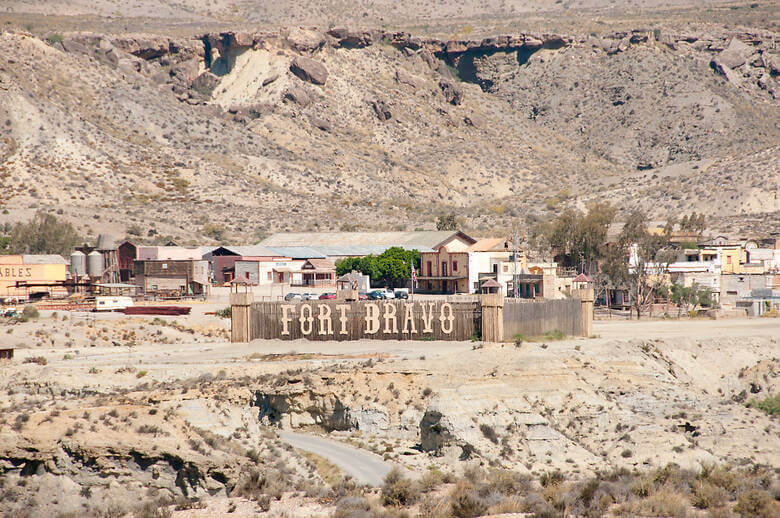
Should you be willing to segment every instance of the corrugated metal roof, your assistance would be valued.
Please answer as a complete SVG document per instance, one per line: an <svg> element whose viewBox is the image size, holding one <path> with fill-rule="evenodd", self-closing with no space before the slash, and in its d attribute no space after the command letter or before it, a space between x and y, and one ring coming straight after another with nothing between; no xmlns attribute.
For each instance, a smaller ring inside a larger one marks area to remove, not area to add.
<svg viewBox="0 0 780 518"><path fill-rule="evenodd" d="M405 248L418 248L425 247L430 249L456 235L458 231L446 231L374 232L316 232L294 233L277 233L273 234L259 243L260 245L277 247L282 246L308 246L319 250L323 247L336 246L342 246L346 247L353 246L371 246L388 248L394 246Z"/></svg>
<svg viewBox="0 0 780 518"><path fill-rule="evenodd" d="M212 252L218 248L223 248L232 252L239 256L250 257L290 257L283 254L279 254L269 248L258 244L258 245L220 246L213 249Z"/></svg>
<svg viewBox="0 0 780 518"><path fill-rule="evenodd" d="M379 255L389 248L396 246L406 249L416 249L421 252L432 252L433 248L422 246L413 246L397 244L390 244L388 245L344 245L322 246L312 246L311 248L329 257L361 256L374 255Z"/></svg>
<svg viewBox="0 0 780 518"><path fill-rule="evenodd" d="M23 264L69 264L61 255L53 254L41 254L39 255L23 255Z"/></svg>
<svg viewBox="0 0 780 518"><path fill-rule="evenodd" d="M326 258L327 256L321 252L309 247L305 246L279 247L266 247L270 250L281 256L289 257L293 259L303 259L322 258Z"/></svg>

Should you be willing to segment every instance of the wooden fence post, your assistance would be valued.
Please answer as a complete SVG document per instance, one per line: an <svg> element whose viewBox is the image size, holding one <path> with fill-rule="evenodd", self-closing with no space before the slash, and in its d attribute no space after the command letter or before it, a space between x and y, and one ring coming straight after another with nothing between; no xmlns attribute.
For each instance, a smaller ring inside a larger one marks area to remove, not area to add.
<svg viewBox="0 0 780 518"><path fill-rule="evenodd" d="M593 333L594 295L594 289L590 288L583 288L585 289L574 290L574 295L581 300L582 337L591 337Z"/></svg>
<svg viewBox="0 0 780 518"><path fill-rule="evenodd" d="M503 317L503 310L504 300L502 292L493 294L481 294L481 321L482 340L488 342L502 342L504 338Z"/></svg>
<svg viewBox="0 0 780 518"><path fill-rule="evenodd" d="M236 293L230 293L231 319L231 342L248 342L251 340L250 333L250 311L254 296L252 292Z"/></svg>

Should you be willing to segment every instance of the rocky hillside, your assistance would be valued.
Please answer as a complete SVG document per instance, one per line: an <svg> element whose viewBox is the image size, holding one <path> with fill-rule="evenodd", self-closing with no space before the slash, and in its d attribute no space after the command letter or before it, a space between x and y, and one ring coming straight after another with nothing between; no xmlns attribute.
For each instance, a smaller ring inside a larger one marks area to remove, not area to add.
<svg viewBox="0 0 780 518"><path fill-rule="evenodd" d="M267 232L287 229L410 228L429 227L437 214L453 209L474 231L493 232L530 213L544 214L606 198L622 206L642 205L658 218L695 209L720 218L722 226L752 221L744 230L765 231L778 217L778 69L777 32L710 27L710 31L630 30L598 35L512 33L483 38L442 39L395 31L336 28L325 31L295 27L275 30L207 32L184 38L145 34L49 33L40 38L14 30L0 35L0 172L7 219L19 208L49 208L61 211L89 235L103 230L121 234L133 226L145 236L168 235L185 242L204 238L250 240Z"/></svg>

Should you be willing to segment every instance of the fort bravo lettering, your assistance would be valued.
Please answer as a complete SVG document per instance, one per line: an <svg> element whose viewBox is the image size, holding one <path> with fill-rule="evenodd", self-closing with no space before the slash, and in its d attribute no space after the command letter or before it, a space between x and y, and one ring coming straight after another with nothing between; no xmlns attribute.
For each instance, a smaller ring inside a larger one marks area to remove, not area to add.
<svg viewBox="0 0 780 518"><path fill-rule="evenodd" d="M401 304L385 302L386 303L365 303L360 305L362 316L358 316L362 333L366 335L403 333L413 335L418 334L422 335L438 333L448 335L453 332L455 316L451 303L420 302ZM281 304L280 312L281 336L290 336L296 326L301 335L308 336L315 334L322 336L349 334L349 323L355 320L355 305L347 304Z"/></svg>

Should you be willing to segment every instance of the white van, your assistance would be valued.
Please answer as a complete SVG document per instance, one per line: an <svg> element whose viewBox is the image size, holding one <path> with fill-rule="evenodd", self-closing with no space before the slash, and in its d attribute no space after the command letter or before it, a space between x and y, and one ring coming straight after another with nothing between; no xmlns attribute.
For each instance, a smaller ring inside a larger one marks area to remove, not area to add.
<svg viewBox="0 0 780 518"><path fill-rule="evenodd" d="M119 310L134 306L133 298L126 296L97 296L95 299L95 311L110 311Z"/></svg>

